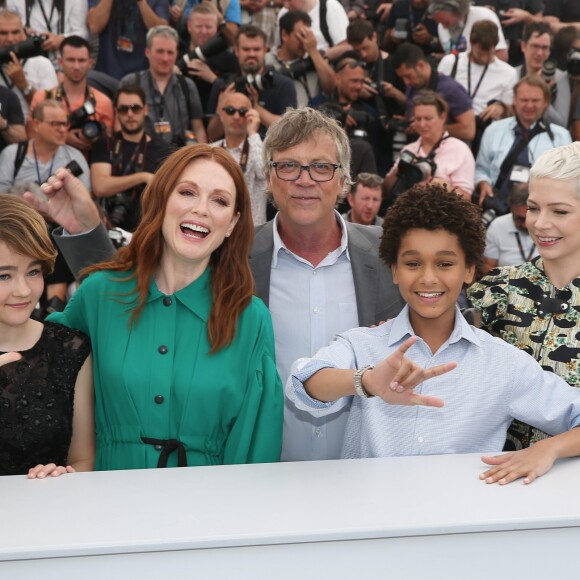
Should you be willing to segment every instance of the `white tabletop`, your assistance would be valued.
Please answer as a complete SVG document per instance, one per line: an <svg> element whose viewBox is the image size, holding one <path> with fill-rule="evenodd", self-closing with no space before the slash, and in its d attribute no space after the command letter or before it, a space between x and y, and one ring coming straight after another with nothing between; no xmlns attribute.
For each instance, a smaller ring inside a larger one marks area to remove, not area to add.
<svg viewBox="0 0 580 580"><path fill-rule="evenodd" d="M580 526L580 460L560 461L549 474L526 486L519 481L506 486L488 485L477 479L484 467L477 455L438 456L128 471L81 473L40 481L18 476L0 478L0 561L158 551L383 538Z"/></svg>

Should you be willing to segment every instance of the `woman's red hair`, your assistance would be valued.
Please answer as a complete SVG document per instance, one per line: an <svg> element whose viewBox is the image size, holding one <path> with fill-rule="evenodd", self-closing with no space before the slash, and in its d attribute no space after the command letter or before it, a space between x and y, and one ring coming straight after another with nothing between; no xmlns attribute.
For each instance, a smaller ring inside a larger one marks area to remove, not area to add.
<svg viewBox="0 0 580 580"><path fill-rule="evenodd" d="M212 255L210 261L212 276L212 294L213 302L208 323L208 336L211 346L211 352L216 352L233 341L236 333L239 316L251 301L254 285L248 258L254 232L249 193L239 164L222 148L213 148L203 143L182 148L172 154L161 166L144 192L141 199L142 217L129 245L119 250L111 260L87 268L82 275L104 270L132 272L125 280L137 279L135 305L131 318L131 323L136 323L144 307L150 284L160 262L163 251L162 227L168 199L175 188L180 177L188 165L198 159L208 159L221 165L233 179L236 189L236 194L234 214L239 213L240 217L232 233Z"/></svg>

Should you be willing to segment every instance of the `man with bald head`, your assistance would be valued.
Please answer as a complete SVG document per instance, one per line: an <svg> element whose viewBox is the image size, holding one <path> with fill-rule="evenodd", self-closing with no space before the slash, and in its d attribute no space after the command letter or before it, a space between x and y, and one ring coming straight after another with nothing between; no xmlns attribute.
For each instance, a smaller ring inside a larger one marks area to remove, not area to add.
<svg viewBox="0 0 580 580"><path fill-rule="evenodd" d="M250 100L245 94L226 89L219 98L216 112L220 119L224 130L224 138L212 143L211 145L225 148L240 165L250 192L253 220L255 225L266 223L266 212L267 198L265 194L266 185L263 168L262 157L262 140L258 132L260 125L260 117L258 111L252 108Z"/></svg>

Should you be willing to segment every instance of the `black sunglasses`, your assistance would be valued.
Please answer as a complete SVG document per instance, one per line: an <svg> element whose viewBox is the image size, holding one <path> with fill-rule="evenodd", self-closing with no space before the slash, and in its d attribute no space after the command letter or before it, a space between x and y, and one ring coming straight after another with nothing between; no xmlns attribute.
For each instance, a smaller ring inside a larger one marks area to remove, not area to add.
<svg viewBox="0 0 580 580"><path fill-rule="evenodd" d="M128 105L117 105L116 109L118 113L125 114L127 114L129 110L134 113L136 113L141 112L144 108L144 106L136 103Z"/></svg>
<svg viewBox="0 0 580 580"><path fill-rule="evenodd" d="M222 108L222 109L228 116L232 116L237 112L240 116L241 117L245 117L249 109L245 107L236 108L232 106L227 106Z"/></svg>
<svg viewBox="0 0 580 580"><path fill-rule="evenodd" d="M351 61L344 62L339 65L336 69L336 73L341 71L347 67L353 69L360 67L364 69L366 68L366 63L361 61L355 61L349 60Z"/></svg>

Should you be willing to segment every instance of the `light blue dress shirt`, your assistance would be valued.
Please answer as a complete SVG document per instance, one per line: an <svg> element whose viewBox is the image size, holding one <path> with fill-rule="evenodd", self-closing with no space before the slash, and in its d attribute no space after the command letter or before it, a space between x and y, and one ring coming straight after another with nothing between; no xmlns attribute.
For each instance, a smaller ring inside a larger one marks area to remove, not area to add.
<svg viewBox="0 0 580 580"><path fill-rule="evenodd" d="M340 247L328 254L322 262L314 268L311 263L288 250L279 235L277 229L277 216L274 223L274 248L271 271L269 305L274 329L277 369L284 382L289 376L292 363L299 358L312 355L331 342L337 334L359 325L353 275L347 246L348 242L347 230L340 215L336 213L342 232ZM281 460L288 461L335 459L340 456L348 409L343 408L341 412L329 418L314 418L308 413L297 409L285 402L283 441Z"/></svg>
<svg viewBox="0 0 580 580"><path fill-rule="evenodd" d="M483 181L487 181L493 186L498 178L501 166L515 140L514 130L517 123L515 116L494 122L484 131L479 151L476 159L475 180L476 185ZM528 145L528 155L531 165L542 154L546 151L572 142L570 134L565 128L550 123L553 140L547 132L541 133L532 138Z"/></svg>
<svg viewBox="0 0 580 580"><path fill-rule="evenodd" d="M421 338L409 350L406 356L426 368L456 360L458 367L447 374L429 380L415 388L416 392L440 397L446 403L443 408L390 405L378 398L345 397L327 404L308 397L302 383L323 367L354 369L377 363L397 349L413 333L406 306L398 317L378 327L353 329L339 336L331 345L320 350L314 358L298 360L286 385L286 395L299 408L318 416L333 414L352 402L341 457L356 458L459 453L486 453L502 451L507 429L513 417L522 420L554 435L580 425L580 394L554 373L543 371L540 365L526 353L483 331L469 326L457 308L454 328L448 340L434 354Z"/></svg>

